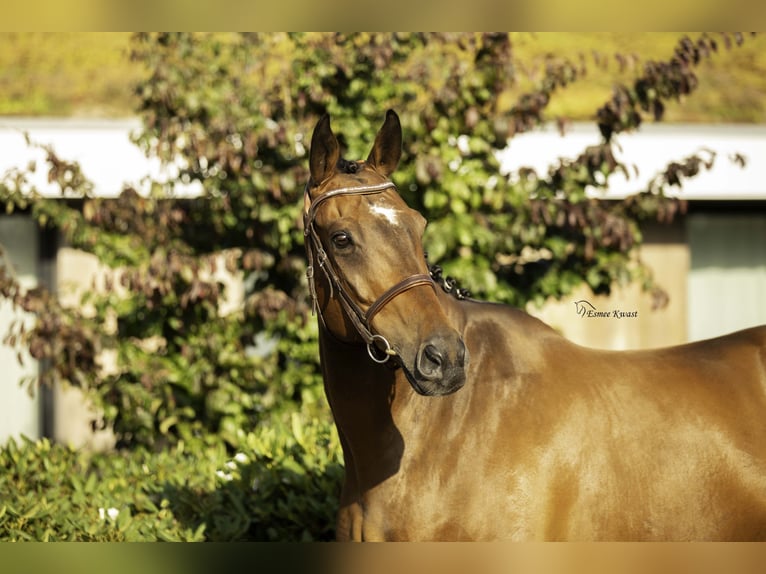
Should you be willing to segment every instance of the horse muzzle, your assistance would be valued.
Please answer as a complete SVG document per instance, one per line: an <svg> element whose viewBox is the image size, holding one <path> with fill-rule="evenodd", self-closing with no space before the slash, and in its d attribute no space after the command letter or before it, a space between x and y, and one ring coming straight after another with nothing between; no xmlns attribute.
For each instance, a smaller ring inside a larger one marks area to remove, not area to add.
<svg viewBox="0 0 766 574"><path fill-rule="evenodd" d="M458 390L465 384L468 355L465 345L461 337L456 332L445 336L443 335L433 337L423 343L417 351L412 371L405 369L408 378L414 389L420 394L430 396L437 396L450 394Z"/></svg>

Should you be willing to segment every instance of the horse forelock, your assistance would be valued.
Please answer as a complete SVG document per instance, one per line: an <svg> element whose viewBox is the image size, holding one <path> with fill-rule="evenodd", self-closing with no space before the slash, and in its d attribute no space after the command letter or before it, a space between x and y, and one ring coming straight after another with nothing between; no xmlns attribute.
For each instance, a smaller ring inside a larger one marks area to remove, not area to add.
<svg viewBox="0 0 766 574"><path fill-rule="evenodd" d="M348 160L340 157L336 165L336 169L342 173L347 174L356 174L360 168L360 164L354 161Z"/></svg>

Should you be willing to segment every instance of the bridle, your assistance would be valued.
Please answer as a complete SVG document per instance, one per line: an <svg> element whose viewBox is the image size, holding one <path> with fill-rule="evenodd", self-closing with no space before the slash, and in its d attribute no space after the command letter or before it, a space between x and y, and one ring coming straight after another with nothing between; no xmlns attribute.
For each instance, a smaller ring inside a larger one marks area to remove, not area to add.
<svg viewBox="0 0 766 574"><path fill-rule="evenodd" d="M380 193L390 188L396 189L392 182L388 181L379 184L348 187L336 189L319 196L312 202L307 184L305 191L306 203L308 207L304 212L304 227L305 245L308 259L307 278L314 311L326 327L318 301L315 287L314 252L318 264L327 278L330 286L330 297L334 298L337 292L338 299L350 320L366 344L368 352L372 360L381 364L388 362L390 358L399 355L384 336L372 332L371 323L374 317L393 299L404 292L417 286L424 285L435 286L430 274L414 274L400 281L380 295L365 311L354 301L344 286L339 274L332 264L315 229L315 219L318 208L329 199L340 196L355 195L368 195ZM383 350L378 349L378 345L383 345Z"/></svg>

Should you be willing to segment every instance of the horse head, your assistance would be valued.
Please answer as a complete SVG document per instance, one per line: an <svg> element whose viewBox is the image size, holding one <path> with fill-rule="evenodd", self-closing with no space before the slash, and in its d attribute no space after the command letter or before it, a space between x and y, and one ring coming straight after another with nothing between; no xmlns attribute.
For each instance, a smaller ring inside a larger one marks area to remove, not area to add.
<svg viewBox="0 0 766 574"><path fill-rule="evenodd" d="M319 120L312 135L310 154L310 177L304 196L304 222L310 287L322 329L334 338L350 345L366 344L372 360L383 363L391 360L401 366L412 387L422 395L444 395L455 391L465 384L466 350L462 338L450 324L439 302L426 263L421 241L426 222L420 213L408 207L389 178L396 168L401 157L402 133L400 122L395 112L389 111L366 160L350 161L341 158L339 145L327 115Z"/></svg>

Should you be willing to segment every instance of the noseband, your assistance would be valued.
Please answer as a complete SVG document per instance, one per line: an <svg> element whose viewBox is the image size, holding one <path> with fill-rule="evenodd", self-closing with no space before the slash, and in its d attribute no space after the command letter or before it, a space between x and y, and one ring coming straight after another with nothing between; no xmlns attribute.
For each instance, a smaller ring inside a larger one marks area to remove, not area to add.
<svg viewBox="0 0 766 574"><path fill-rule="evenodd" d="M304 228L305 244L308 260L307 277L314 311L318 314L322 323L326 325L319 306L315 288L315 274L312 255L316 252L316 261L327 277L330 288L330 297L334 298L336 292L347 315L366 344L370 357L377 363L385 363L397 353L384 336L372 332L371 321L382 309L389 302L402 293L419 285L430 285L433 289L434 283L429 274L415 274L404 279L387 290L364 311L351 297L342 282L338 273L332 264L321 242L314 225L317 210L320 205L331 198L348 195L368 195L380 193L390 188L396 189L391 181L373 185L348 187L333 190L322 195L311 201L307 185L305 193L309 207L304 213ZM381 357L377 344L384 346Z"/></svg>

